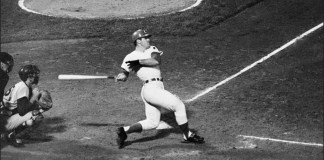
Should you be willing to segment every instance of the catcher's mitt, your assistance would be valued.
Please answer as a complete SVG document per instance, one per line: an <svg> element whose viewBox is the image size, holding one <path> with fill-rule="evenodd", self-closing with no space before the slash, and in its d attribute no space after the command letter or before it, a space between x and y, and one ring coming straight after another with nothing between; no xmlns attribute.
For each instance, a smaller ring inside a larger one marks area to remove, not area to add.
<svg viewBox="0 0 324 160"><path fill-rule="evenodd" d="M44 109L42 110L46 111L52 108L53 103L52 100L51 96L49 91L43 89L39 91L40 93L40 97L38 101L38 102L40 109Z"/></svg>

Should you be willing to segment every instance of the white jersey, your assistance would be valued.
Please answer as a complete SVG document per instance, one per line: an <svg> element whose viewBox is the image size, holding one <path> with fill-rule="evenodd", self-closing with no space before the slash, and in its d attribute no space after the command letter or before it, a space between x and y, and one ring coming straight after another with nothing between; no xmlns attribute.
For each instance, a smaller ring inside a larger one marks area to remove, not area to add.
<svg viewBox="0 0 324 160"><path fill-rule="evenodd" d="M137 51L136 50L130 53L125 57L121 66L124 69L129 72L131 71L125 62L130 61L145 59L151 58L151 53L153 52L157 52L161 54L162 56L163 52L158 50L155 46L151 46L151 47L143 52ZM137 71L136 75L143 81L145 81L154 78L161 78L161 73L159 68L157 67L147 67L143 66Z"/></svg>
<svg viewBox="0 0 324 160"><path fill-rule="evenodd" d="M29 99L30 94L30 90L26 84L22 81L16 84L8 90L5 93L3 99L4 104L9 110L13 110L13 109L17 108L17 100L21 98L25 97Z"/></svg>

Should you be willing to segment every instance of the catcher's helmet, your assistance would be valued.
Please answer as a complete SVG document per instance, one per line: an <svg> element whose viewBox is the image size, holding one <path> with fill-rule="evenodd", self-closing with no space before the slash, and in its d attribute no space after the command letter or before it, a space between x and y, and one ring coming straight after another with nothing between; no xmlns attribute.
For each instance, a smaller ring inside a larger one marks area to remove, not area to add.
<svg viewBox="0 0 324 160"><path fill-rule="evenodd" d="M7 64L9 66L8 69L8 73L12 70L14 63L13 57L9 54L6 52L1 52L0 55L0 62Z"/></svg>
<svg viewBox="0 0 324 160"><path fill-rule="evenodd" d="M153 35L148 34L145 30L140 29L136 31L132 34L132 38L133 42L138 39L141 38L147 37L151 37Z"/></svg>
<svg viewBox="0 0 324 160"><path fill-rule="evenodd" d="M40 71L36 65L26 65L24 66L20 69L18 73L20 78L22 81L26 81L28 79L26 78L33 77L38 77L39 73L40 73Z"/></svg>

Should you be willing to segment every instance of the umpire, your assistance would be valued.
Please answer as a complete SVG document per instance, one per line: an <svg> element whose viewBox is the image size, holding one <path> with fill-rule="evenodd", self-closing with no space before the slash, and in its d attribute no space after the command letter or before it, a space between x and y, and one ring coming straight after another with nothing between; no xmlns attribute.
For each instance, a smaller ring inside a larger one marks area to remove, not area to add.
<svg viewBox="0 0 324 160"><path fill-rule="evenodd" d="M3 98L5 88L9 80L8 72L9 73L11 71L14 64L13 57L9 54L6 52L1 52L0 55L0 61L1 65L0 74L0 92L1 104L2 102L2 96Z"/></svg>

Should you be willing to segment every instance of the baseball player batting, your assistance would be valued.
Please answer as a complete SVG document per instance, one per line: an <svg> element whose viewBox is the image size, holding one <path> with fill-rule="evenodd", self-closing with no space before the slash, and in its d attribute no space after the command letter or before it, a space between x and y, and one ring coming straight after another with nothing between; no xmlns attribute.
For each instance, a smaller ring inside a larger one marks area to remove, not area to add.
<svg viewBox="0 0 324 160"><path fill-rule="evenodd" d="M123 148L128 134L136 132L141 132L144 130L149 130L159 128L164 128L159 126L166 124L160 120L161 114L161 107L174 112L177 123L183 133L184 142L189 143L205 143L204 138L197 135L189 130L188 122L185 105L179 98L168 91L164 89L163 80L160 69L162 51L160 51L154 46L150 46L150 39L151 35L140 29L136 31L131 35L135 46L135 50L127 55L126 56L123 61L121 67L124 70L116 76L116 81L126 81L130 72L135 73L139 79L143 81L143 86L141 92L141 96L145 106L145 111L146 119L133 124L129 126L119 127L117 130L117 144L119 148Z"/></svg>

